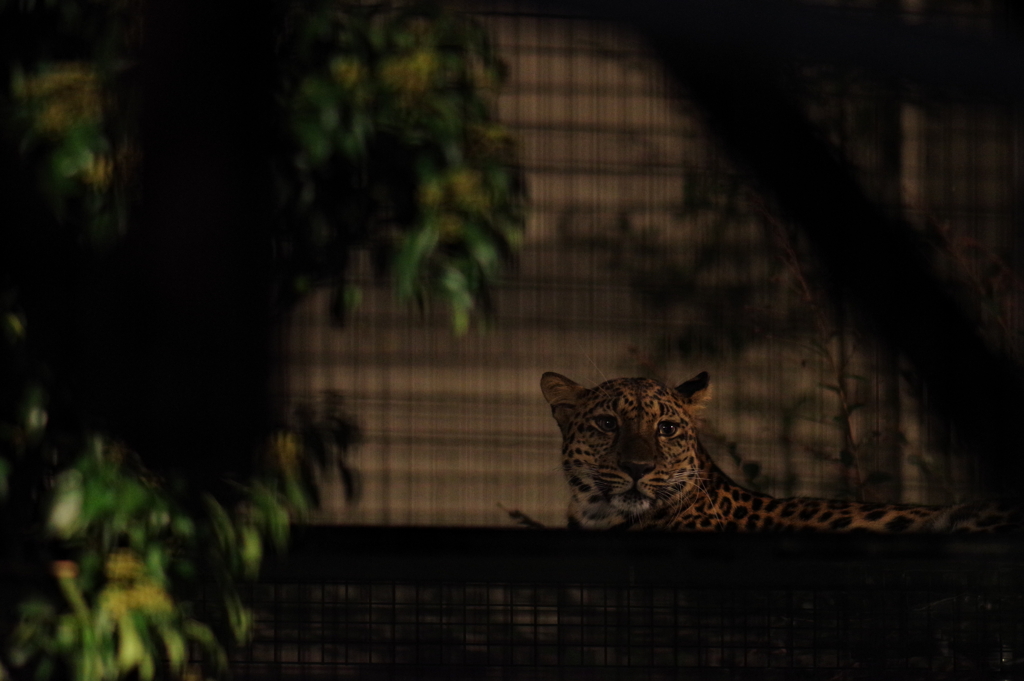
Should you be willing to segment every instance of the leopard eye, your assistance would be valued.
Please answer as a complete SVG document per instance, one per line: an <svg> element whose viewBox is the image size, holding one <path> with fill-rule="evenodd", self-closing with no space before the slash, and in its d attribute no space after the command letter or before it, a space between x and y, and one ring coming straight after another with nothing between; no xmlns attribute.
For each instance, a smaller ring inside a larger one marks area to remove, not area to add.
<svg viewBox="0 0 1024 681"><path fill-rule="evenodd" d="M595 423L600 430L610 433L617 431L618 427L617 420L611 416L600 416L595 418Z"/></svg>
<svg viewBox="0 0 1024 681"><path fill-rule="evenodd" d="M674 435L678 432L679 426L676 422L664 421L659 423L657 429L658 435L665 437L670 437Z"/></svg>

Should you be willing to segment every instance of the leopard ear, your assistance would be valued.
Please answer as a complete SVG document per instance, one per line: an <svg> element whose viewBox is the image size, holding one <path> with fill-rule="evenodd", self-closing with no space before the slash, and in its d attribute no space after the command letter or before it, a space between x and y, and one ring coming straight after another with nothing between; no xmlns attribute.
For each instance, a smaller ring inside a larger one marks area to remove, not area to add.
<svg viewBox="0 0 1024 681"><path fill-rule="evenodd" d="M676 387L676 391L680 393L689 404L700 404L710 398L710 392L708 389L710 378L708 372L702 372L693 378L683 383Z"/></svg>
<svg viewBox="0 0 1024 681"><path fill-rule="evenodd" d="M553 416L564 433L570 419L576 408L579 399L586 389L564 376L553 372L545 372L541 379L541 389L544 396L551 406Z"/></svg>

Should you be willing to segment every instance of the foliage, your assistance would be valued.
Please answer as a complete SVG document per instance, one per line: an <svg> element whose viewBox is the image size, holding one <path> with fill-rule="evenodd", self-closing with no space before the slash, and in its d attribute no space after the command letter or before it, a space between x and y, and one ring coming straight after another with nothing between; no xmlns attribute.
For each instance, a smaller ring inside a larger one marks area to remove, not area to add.
<svg viewBox="0 0 1024 681"><path fill-rule="evenodd" d="M76 560L59 560L51 563L60 594L34 594L20 604L21 620L14 633L10 655L13 666L22 667L35 662L37 678L49 678L60 663L69 664L72 678L96 681L137 673L140 678L151 679L163 665L175 676L185 672L189 644L197 644L218 671L225 667L224 652L209 625L189 616L195 604L177 599L181 582L194 583L200 573L196 560L215 566L218 582L226 588L224 603L235 638L243 638L248 627L247 614L233 588L233 571L226 561L241 559L248 573L259 566L260 538L258 530L240 517L235 524L213 498L207 498L209 514L200 520L185 510L145 472L120 460L125 454L96 437L88 453L57 477L47 516L47 532L73 551ZM239 551L232 543L248 544Z"/></svg>
<svg viewBox="0 0 1024 681"><path fill-rule="evenodd" d="M246 640L252 621L236 584L257 575L267 549L284 549L291 521L303 518L315 502L313 475L357 437L349 422L333 411L322 422L303 414L293 426L270 434L256 476L214 494L199 481L145 467L146 451L136 452L101 426L104 421L76 389L74 334L110 332L86 318L78 290L87 276L107 269L138 214L143 147L136 131L138 110L130 83L141 45L141 5L117 0L47 0L0 2L0 164L8 213L0 241L0 569L6 578L0 588L0 677L89 681L217 676L226 669L226 645ZM312 287L328 283L337 289L337 314L358 295L346 282L352 249L369 247L383 270L393 270L398 296L422 302L434 294L451 305L454 330L463 332L520 235L522 194L515 169L513 140L490 116L503 73L482 29L468 19L428 6L281 2L282 22L276 75L279 135L265 142L279 188L273 241L277 302L284 309ZM355 479L342 461L342 473L355 493Z"/></svg>
<svg viewBox="0 0 1024 681"><path fill-rule="evenodd" d="M189 648L201 651L207 674L218 675L226 669L225 644L245 641L252 623L235 584L241 579L253 579L258 573L267 545L279 551L286 547L290 520L303 517L313 503L307 476L312 463L295 434L286 431L270 438L261 475L239 486L230 507L208 493L199 492L201 503L193 503L197 490L183 478L161 478L146 469L137 454L104 436L59 427L49 418L54 402L44 383L21 377L24 389L16 408L0 425L0 483L7 521L28 517L32 524L25 528L6 528L19 540L4 547L8 567L24 564L19 581L5 586L24 598L16 607L16 621L0 621L11 634L3 658L9 673L30 669L37 680L57 675L88 681L115 679L135 674L144 679L186 676L199 670L189 668ZM28 333L19 314L5 314L8 346L2 356L24 370L31 366L24 355ZM39 578L49 571L56 583ZM209 618L224 624L213 629Z"/></svg>
<svg viewBox="0 0 1024 681"><path fill-rule="evenodd" d="M23 150L28 155L37 150L42 158L37 170L42 187L60 216L75 209L74 203L83 202L91 242L99 241L116 229L108 221L114 219L115 214L110 205L113 165L111 157L111 143L104 130L103 106L100 78L94 66L84 60L44 63L36 73L15 72L12 85L14 100L20 104L18 112L24 132L22 139Z"/></svg>
<svg viewBox="0 0 1024 681"><path fill-rule="evenodd" d="M522 192L514 170L515 150L509 131L492 119L492 103L504 74L481 26L428 5L390 6L353 3L336 12L334 2L296 4L280 52L292 62L284 75L281 94L288 120L289 152L278 169L284 214L277 246L287 268L280 293L286 300L327 281L335 286L335 313L340 316L359 296L344 280L353 246L370 248L377 263L392 263L398 298L422 300L434 293L450 305L456 332L466 330L477 299L486 304L488 286L497 275L503 259L520 240Z"/></svg>

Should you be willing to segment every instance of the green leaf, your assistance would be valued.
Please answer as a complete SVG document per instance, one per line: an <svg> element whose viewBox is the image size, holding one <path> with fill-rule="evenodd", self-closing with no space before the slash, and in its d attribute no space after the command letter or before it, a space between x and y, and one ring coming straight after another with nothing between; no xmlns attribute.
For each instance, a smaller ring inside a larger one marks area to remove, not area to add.
<svg viewBox="0 0 1024 681"><path fill-rule="evenodd" d="M9 342L13 344L24 339L26 334L24 319L21 315L11 312L4 314L3 323L4 332Z"/></svg>
<svg viewBox="0 0 1024 681"><path fill-rule="evenodd" d="M251 631L252 621L252 615L242 602L237 592L231 588L221 591L229 625L235 642L241 643L247 640Z"/></svg>
<svg viewBox="0 0 1024 681"><path fill-rule="evenodd" d="M263 549L262 540L258 531L253 526L244 526L240 528L240 555L245 576L250 579L254 578L258 575L263 553Z"/></svg>
<svg viewBox="0 0 1024 681"><path fill-rule="evenodd" d="M458 304L463 307L468 308L472 306L472 298L468 279L464 272L453 265L448 265L442 271L438 280L441 289L453 304Z"/></svg>
<svg viewBox="0 0 1024 681"><path fill-rule="evenodd" d="M420 226L407 234L394 260L397 293L400 300L408 300L415 294L423 263L437 245L439 233L435 223L431 220L425 220Z"/></svg>
<svg viewBox="0 0 1024 681"><path fill-rule="evenodd" d="M470 322L470 311L466 308L452 302L452 325L453 333L457 336L461 336L468 332Z"/></svg>
<svg viewBox="0 0 1024 681"><path fill-rule="evenodd" d="M84 509L85 516L90 519L108 510L113 511L112 525L115 530L122 531L133 528L144 534L145 529L138 519L139 512L152 505L154 500L150 491L129 481L124 481L116 491L109 488L96 489L91 487L87 496Z"/></svg>
<svg viewBox="0 0 1024 681"><path fill-rule="evenodd" d="M163 641L169 666L174 674L180 674L188 661L187 652L187 645L183 633L175 627L167 625L163 625L158 628L159 633Z"/></svg>
<svg viewBox="0 0 1024 681"><path fill-rule="evenodd" d="M127 673L139 666L147 654L143 641L136 628L134 618L129 614L124 614L117 620L118 638L117 658L118 666L122 673Z"/></svg>
<svg viewBox="0 0 1024 681"><path fill-rule="evenodd" d="M139 548L145 551L144 558L147 575L161 587L166 587L168 584L168 578L166 572L166 567L170 559L168 548L161 541L144 542Z"/></svg>
<svg viewBox="0 0 1024 681"><path fill-rule="evenodd" d="M139 663L139 677L144 681L151 681L155 675L156 663L154 657L150 654L147 653Z"/></svg>
<svg viewBox="0 0 1024 681"><path fill-rule="evenodd" d="M79 470L71 469L60 473L57 478L48 523L48 529L60 538L69 538L75 535L80 528L84 494L83 487L83 478Z"/></svg>
<svg viewBox="0 0 1024 681"><path fill-rule="evenodd" d="M211 525L221 550L230 555L235 553L237 545L233 523L227 513L216 499L207 493L205 500Z"/></svg>
<svg viewBox="0 0 1024 681"><path fill-rule="evenodd" d="M171 533L182 539L189 539L193 537L195 533L195 523L191 517L181 512L176 512L171 515L170 524Z"/></svg>
<svg viewBox="0 0 1024 681"><path fill-rule="evenodd" d="M48 422L47 403L47 392L41 384L32 382L26 388L20 406L22 425L29 440L36 443L42 436Z"/></svg>
<svg viewBox="0 0 1024 681"><path fill-rule="evenodd" d="M192 619L187 619L182 622L182 631L188 639L198 644L212 667L214 674L218 676L227 669L227 656L223 647L208 625Z"/></svg>
<svg viewBox="0 0 1024 681"><path fill-rule="evenodd" d="M302 514L309 510L312 504L310 492L306 487L301 480L294 477L288 477L283 480L284 494L287 501L291 508L289 510ZM287 526L289 520L287 510L281 507L280 512L284 513L286 525ZM275 541L278 549L284 549L283 543Z"/></svg>
<svg viewBox="0 0 1024 681"><path fill-rule="evenodd" d="M265 530L268 534L272 543L277 550L283 550L287 544L291 521L288 510L279 495L262 485L254 485L251 491L253 504L258 508L263 520ZM297 480L291 478L287 478L283 481L286 488L299 484ZM300 490L299 494L304 496L304 492Z"/></svg>
<svg viewBox="0 0 1024 681"><path fill-rule="evenodd" d="M83 487L81 514L81 521L84 526L91 523L107 521L112 525L111 529L117 533L126 525L123 520L119 522L114 516L119 499L118 490L112 485L110 480L90 475L90 471L84 471L86 481Z"/></svg>
<svg viewBox="0 0 1024 681"><path fill-rule="evenodd" d="M500 264L500 251L493 237L475 224L467 221L463 227L462 234L468 251L482 271L488 274L494 273Z"/></svg>
<svg viewBox="0 0 1024 681"><path fill-rule="evenodd" d="M80 638L81 631L79 619L69 613L65 613L58 618L57 625L55 631L54 642L59 650L70 650L76 645Z"/></svg>
<svg viewBox="0 0 1024 681"><path fill-rule="evenodd" d="M199 644L204 648L211 647L219 647L219 643L213 632L208 625L193 619L187 619L182 622L182 633L189 639Z"/></svg>

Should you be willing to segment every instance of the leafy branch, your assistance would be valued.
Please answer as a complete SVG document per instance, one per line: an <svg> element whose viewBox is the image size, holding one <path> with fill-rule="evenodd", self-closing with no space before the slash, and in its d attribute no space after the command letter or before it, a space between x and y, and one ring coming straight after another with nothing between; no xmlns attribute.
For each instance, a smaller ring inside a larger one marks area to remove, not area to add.
<svg viewBox="0 0 1024 681"><path fill-rule="evenodd" d="M340 318L360 297L347 278L353 248L369 248L380 271L390 263L397 298L422 304L433 295L450 305L454 331L464 333L478 304L487 309L489 286L497 279L503 262L521 241L523 197L516 164L516 147L510 131L493 118L493 100L504 78L504 66L493 51L484 28L464 16L446 12L429 3L396 4L323 1L294 4L280 50L291 59L281 78L281 98L288 116L288 154L281 157L277 169L283 209L275 247L283 257L278 296L285 303L321 284L335 287L333 312Z"/></svg>

